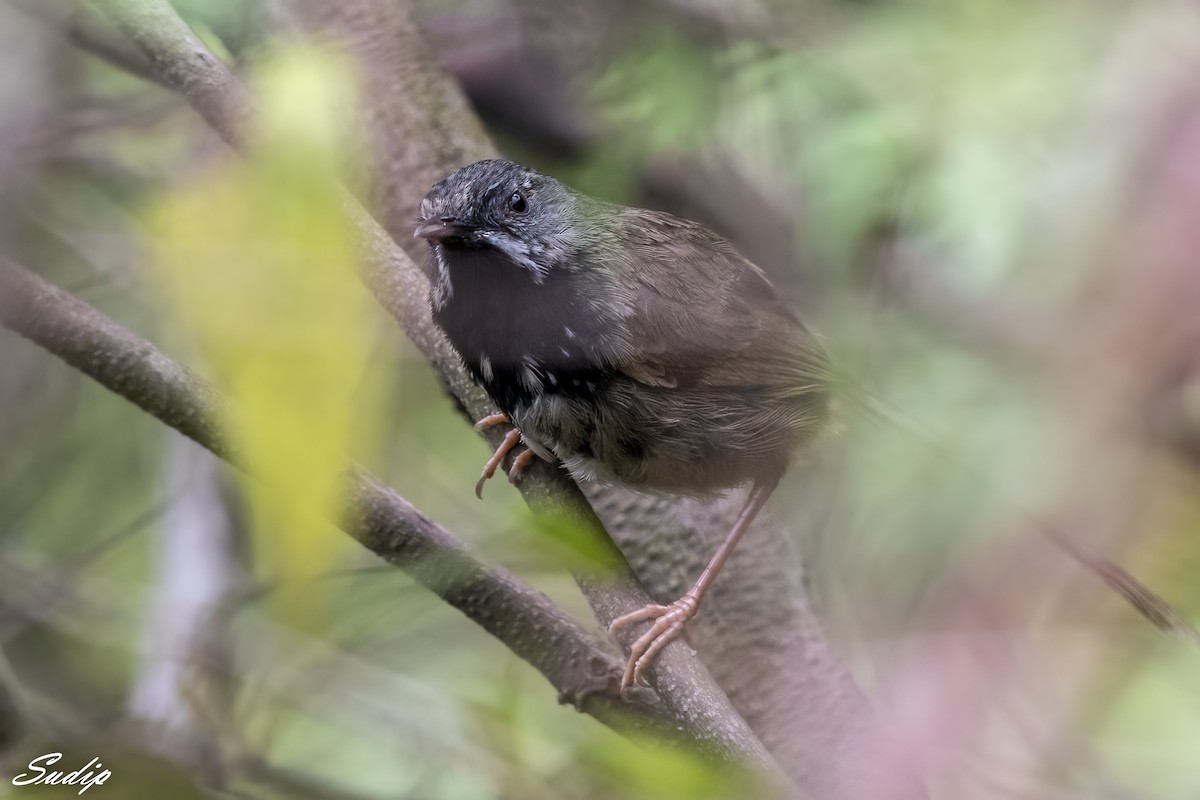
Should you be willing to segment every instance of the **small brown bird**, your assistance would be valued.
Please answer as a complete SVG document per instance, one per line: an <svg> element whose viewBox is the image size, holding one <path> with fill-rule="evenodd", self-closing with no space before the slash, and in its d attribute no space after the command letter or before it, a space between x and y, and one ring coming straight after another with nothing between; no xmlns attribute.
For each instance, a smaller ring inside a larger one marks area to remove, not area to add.
<svg viewBox="0 0 1200 800"><path fill-rule="evenodd" d="M821 430L827 418L829 370L819 342L781 301L765 275L724 240L698 224L663 213L605 203L573 191L552 178L507 160L486 160L464 167L433 186L422 202L416 235L430 242L433 257L430 299L434 320L501 411L480 421L480 427L510 422L514 427L483 471L476 493L519 443L527 446L509 469L513 480L535 455L561 462L578 481L616 481L633 488L700 495L749 484L749 498L728 536L690 590L669 606L652 605L612 621L610 631L646 620L653 624L633 645L621 688L638 681L659 651L679 635L737 543L777 485L794 450Z"/></svg>

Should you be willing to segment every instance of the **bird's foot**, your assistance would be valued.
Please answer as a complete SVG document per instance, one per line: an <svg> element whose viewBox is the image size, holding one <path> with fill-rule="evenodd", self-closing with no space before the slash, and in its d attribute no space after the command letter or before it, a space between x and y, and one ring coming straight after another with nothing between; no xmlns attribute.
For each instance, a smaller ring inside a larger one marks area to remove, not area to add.
<svg viewBox="0 0 1200 800"><path fill-rule="evenodd" d="M513 428L505 436L490 459L486 462L475 488L476 496L481 499L484 484L492 477L503 462L508 453L520 443L521 435L519 429ZM485 422L487 418L478 424ZM490 424L501 424L498 422Z"/></svg>
<svg viewBox="0 0 1200 800"><path fill-rule="evenodd" d="M487 480L493 477L507 456L521 441L521 432L514 427L505 437L485 466L475 488L476 496L482 499L482 489ZM507 474L510 482L514 485L537 455L533 450L527 448L514 457ZM507 414L497 412L486 416L478 421L474 427L480 432L502 424L512 424Z"/></svg>
<svg viewBox="0 0 1200 800"><path fill-rule="evenodd" d="M696 615L700 600L689 593L669 605L649 605L613 620L609 626L609 631L614 632L635 623L647 620L655 620L650 629L633 643L621 683L622 692L641 681L644 673L660 651L679 636L688 620Z"/></svg>

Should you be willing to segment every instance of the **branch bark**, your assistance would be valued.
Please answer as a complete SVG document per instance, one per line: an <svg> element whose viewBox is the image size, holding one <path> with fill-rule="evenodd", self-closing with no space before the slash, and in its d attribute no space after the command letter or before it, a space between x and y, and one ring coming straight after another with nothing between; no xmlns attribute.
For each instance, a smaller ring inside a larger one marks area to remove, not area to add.
<svg viewBox="0 0 1200 800"><path fill-rule="evenodd" d="M544 675L567 701L625 735L643 731L685 743L722 760L770 774L775 770L769 757L732 708L706 705L695 713L677 713L670 705L623 700L606 691L617 682L624 662L602 641L584 629L544 596L507 571L479 562L462 541L430 519L368 472L352 465L345 472L348 513L337 524L372 552L405 571L489 632ZM209 384L169 359L152 345L80 301L9 261L0 260L0 324L33 342L225 460L237 464L237 453L222 435L218 421L221 399ZM689 702L704 704L705 698L691 696Z"/></svg>

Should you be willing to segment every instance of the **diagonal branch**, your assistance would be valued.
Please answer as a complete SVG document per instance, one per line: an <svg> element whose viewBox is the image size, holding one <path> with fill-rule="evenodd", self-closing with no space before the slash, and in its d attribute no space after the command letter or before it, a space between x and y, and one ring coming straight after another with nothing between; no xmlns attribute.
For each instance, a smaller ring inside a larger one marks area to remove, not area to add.
<svg viewBox="0 0 1200 800"><path fill-rule="evenodd" d="M606 691L620 675L622 661L602 642L557 608L549 599L503 569L480 562L462 542L363 469L351 465L345 472L347 515L337 524L369 550L412 575L416 580L454 606L542 673L566 700L623 734L647 730L683 741L721 759L770 773L773 768L768 755L732 709L716 707L724 715L678 715L667 705L620 699ZM27 338L225 460L236 463L237 454L217 424L221 400L211 385L169 359L152 345L74 297L10 262L0 260L0 324Z"/></svg>
<svg viewBox="0 0 1200 800"><path fill-rule="evenodd" d="M98 4L113 23L138 45L148 61L152 74L160 83L177 91L185 97L199 114L232 146L245 142L250 115L249 95L241 83L178 16L168 3L157 0L105 0ZM144 42L155 41L156 47L146 47Z"/></svg>

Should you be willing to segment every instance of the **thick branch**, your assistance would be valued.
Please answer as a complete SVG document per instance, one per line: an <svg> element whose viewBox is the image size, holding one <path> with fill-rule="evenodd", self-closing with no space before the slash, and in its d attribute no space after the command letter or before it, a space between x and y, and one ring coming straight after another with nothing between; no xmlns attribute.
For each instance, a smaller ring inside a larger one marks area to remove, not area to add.
<svg viewBox="0 0 1200 800"><path fill-rule="evenodd" d="M548 599L506 571L477 561L466 545L367 472L353 465L345 471L348 515L338 524L373 553L401 568L489 632L544 675L566 700L576 702L583 710L619 731L653 730L677 739L681 738L722 759L759 769L769 769L770 759L731 708L721 718L711 713L678 715L668 706L619 700L607 691L620 674L622 662L600 641L567 616ZM209 384L170 360L155 347L72 296L11 263L0 261L0 324L25 337L222 458L236 463L238 456L218 426L219 396Z"/></svg>

